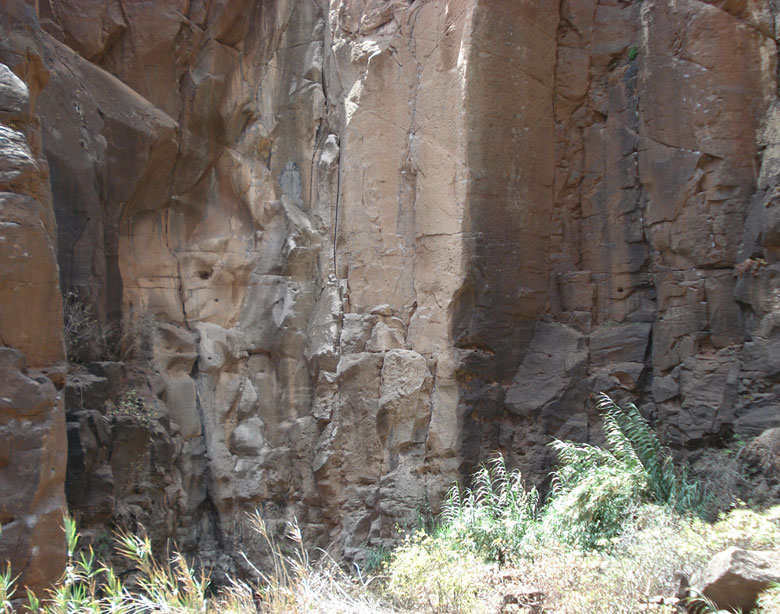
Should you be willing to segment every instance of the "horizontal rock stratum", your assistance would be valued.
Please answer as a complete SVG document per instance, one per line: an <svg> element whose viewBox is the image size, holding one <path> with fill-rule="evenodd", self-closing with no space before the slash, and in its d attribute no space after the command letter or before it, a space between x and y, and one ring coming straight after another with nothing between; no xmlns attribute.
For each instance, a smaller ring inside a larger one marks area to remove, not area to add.
<svg viewBox="0 0 780 614"><path fill-rule="evenodd" d="M10 557L32 587L54 579L64 553L57 517L66 500L88 538L98 544L110 526L145 526L159 544L173 539L182 550L231 574L245 564L234 552L262 553L249 539L247 512L258 509L274 523L297 515L308 542L356 559L395 538L395 526L438 502L449 484L495 449L532 478L548 472L551 437L599 441L599 422L588 396L597 390L636 400L674 449L697 448L733 431L749 437L779 425L780 366L780 144L775 3L765 0L306 0L4 0L0 6L0 383L0 494L0 559Z"/></svg>

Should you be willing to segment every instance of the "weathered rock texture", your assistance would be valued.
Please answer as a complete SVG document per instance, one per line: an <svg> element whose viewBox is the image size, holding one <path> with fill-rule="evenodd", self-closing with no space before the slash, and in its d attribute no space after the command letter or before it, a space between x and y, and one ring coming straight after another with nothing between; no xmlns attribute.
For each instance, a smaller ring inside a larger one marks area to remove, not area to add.
<svg viewBox="0 0 780 614"><path fill-rule="evenodd" d="M62 309L56 253L57 238L47 164L42 152L40 126L35 114L37 98L48 77L41 56L25 46L25 35L15 28L15 16L26 8L11 2L0 14L0 134L0 326L0 528L0 560L9 560L22 583L37 591L61 573L65 561L61 527L65 502L64 489L66 448L63 405L58 390L65 382L65 357L62 326Z"/></svg>
<svg viewBox="0 0 780 614"><path fill-rule="evenodd" d="M729 611L750 611L755 607L758 596L780 580L780 554L776 551L753 551L732 547L715 555L700 572L691 579L695 594L702 595L711 600L721 609Z"/></svg>
<svg viewBox="0 0 780 614"><path fill-rule="evenodd" d="M599 440L598 424L587 399L595 390L633 398L657 421L667 442L680 450L713 443L734 430L748 436L779 425L780 345L777 298L780 281L780 140L775 19L779 12L773 1L631 0L170 0L148 3L125 0L18 0L0 9L0 52L21 79L32 56L50 76L35 105L51 176L61 288L93 333L77 347L67 387L69 503L96 540L108 524L144 524L160 542L168 538L226 570L242 564L236 549L256 550L245 515L258 507L272 521L297 516L311 542L355 556L394 537L394 526L439 497L450 482L495 449L534 478L548 470L550 437ZM12 326L17 334L39 334L38 352L59 334L27 324ZM3 289L19 286L3 268ZM54 248L50 221L45 247Z"/></svg>

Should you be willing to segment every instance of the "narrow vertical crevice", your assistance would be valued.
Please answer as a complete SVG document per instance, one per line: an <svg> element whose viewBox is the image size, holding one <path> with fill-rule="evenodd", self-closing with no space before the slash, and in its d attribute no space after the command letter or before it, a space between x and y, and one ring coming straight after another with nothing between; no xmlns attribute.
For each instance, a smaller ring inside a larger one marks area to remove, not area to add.
<svg viewBox="0 0 780 614"><path fill-rule="evenodd" d="M339 274L338 259L338 248L339 226L339 216L341 200L341 187L343 168L341 163L342 155L341 143L339 143L337 166L337 181L336 198L333 223L333 230L332 251L334 274L337 280L341 279ZM341 287L339 283L339 294L343 301L344 296L341 296Z"/></svg>

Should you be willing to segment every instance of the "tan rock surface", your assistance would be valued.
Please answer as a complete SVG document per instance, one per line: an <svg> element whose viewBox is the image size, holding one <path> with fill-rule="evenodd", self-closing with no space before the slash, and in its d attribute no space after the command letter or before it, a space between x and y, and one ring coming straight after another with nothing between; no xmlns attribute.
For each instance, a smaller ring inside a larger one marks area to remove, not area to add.
<svg viewBox="0 0 780 614"><path fill-rule="evenodd" d="M758 596L780 580L780 551L761 551L747 550L736 547L730 547L712 557L705 567L691 579L693 589L715 603L720 608L734 610L749 611L755 607Z"/></svg>
<svg viewBox="0 0 780 614"><path fill-rule="evenodd" d="M48 167L42 151L40 129L36 115L36 97L48 75L35 48L22 55L11 52L15 18L26 10L23 4L12 2L0 14L0 264L0 422L0 560L10 561L19 584L40 591L61 573L65 560L64 536L61 529L65 502L64 492L66 445L62 396L54 386L61 388L66 375L62 308L56 252L57 237L48 178Z"/></svg>
<svg viewBox="0 0 780 614"><path fill-rule="evenodd" d="M435 505L450 482L496 449L534 478L550 469L550 437L599 440L599 428L588 395L601 390L638 401L657 420L668 443L681 448L769 427L778 401L777 262L780 251L780 113L777 98L776 8L769 2L569 0L560 3L487 0L178 1L40 0L37 5L16 0L0 10L8 35L1 49L33 93L28 107L13 88L0 90L0 103L41 122L41 135L7 126L0 181L15 182L13 239L39 254L54 247L54 222L38 177L41 143L50 167L62 289L77 293L98 322L100 334L83 353L66 389L70 446L70 503L90 532L99 531L106 516L132 526L140 522L226 572L243 563L229 553L248 547L246 513L259 507L274 524L296 514L310 541L356 558L394 538L394 524L410 519L425 500ZM38 327L4 300L0 329L29 345L28 364L43 367L63 358L53 317ZM49 255L30 268L9 259L0 287L30 294L24 304L50 305L56 271ZM148 424L112 418L106 406L133 397L154 416ZM43 204L38 214L24 208L29 197ZM20 282L35 275L47 284L27 287ZM82 482L94 495L76 496ZM111 433L96 424L113 419Z"/></svg>

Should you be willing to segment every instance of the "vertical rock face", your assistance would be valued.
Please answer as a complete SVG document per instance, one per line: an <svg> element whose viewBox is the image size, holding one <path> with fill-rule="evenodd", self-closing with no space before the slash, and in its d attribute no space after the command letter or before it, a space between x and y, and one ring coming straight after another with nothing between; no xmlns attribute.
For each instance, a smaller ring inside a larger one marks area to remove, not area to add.
<svg viewBox="0 0 780 614"><path fill-rule="evenodd" d="M394 526L438 499L450 482L495 449L535 478L549 469L549 438L599 439L587 397L599 390L638 400L675 448L707 444L734 430L749 435L777 425L776 262L780 253L780 215L775 211L779 164L775 8L771 1L617 0L512 1L508 0L204 0L155 2L42 0L35 4L18 1L0 9L3 57L9 67L0 96L8 135L0 159L19 170L3 189L36 206L6 228L29 254L35 253L35 271L5 265L0 289L20 298L1 302L0 343L23 352L31 369L56 364L62 357L55 245L68 322L81 321L69 337L70 374L65 389L68 447L68 503L96 543L109 523L146 526L160 542L173 537L181 548L226 571L243 564L235 551L256 552L245 514L258 508L273 522L297 516L311 542L353 557L394 537ZM8 352L8 396L54 400L52 385L25 376L19 353ZM8 306L20 303L55 310L45 319ZM46 427L62 442L62 424Z"/></svg>
<svg viewBox="0 0 780 614"><path fill-rule="evenodd" d="M9 561L23 584L39 591L62 571L65 559L61 526L65 499L63 486L65 473L62 461L66 453L63 406L56 387L61 389L65 379L65 361L62 326L62 309L56 253L56 230L48 179L48 167L42 152L40 126L35 115L37 98L48 76L37 50L24 48L25 32L16 18L30 9L22 3L10 2L0 15L0 199L0 261L3 267L0 282L0 529L0 559Z"/></svg>
<svg viewBox="0 0 780 614"><path fill-rule="evenodd" d="M647 2L600 2L593 1L562 2L556 35L557 50L553 102L555 174L550 219L548 310L534 330L534 339L505 395L504 413L482 447L483 452L496 447L513 450L519 464L536 472L549 460L541 445L552 435L582 439L597 436L589 430L597 424L581 411L589 393L600 390L641 399L647 412L655 416L670 445L683 446L709 441L734 430L772 427L772 412L760 408L777 403L771 375L745 372L744 358L757 310L734 292L736 284L754 286L753 279L763 274L767 253L758 246L740 247L751 200L755 203L761 151L771 130L777 78L774 19L769 3Z"/></svg>

